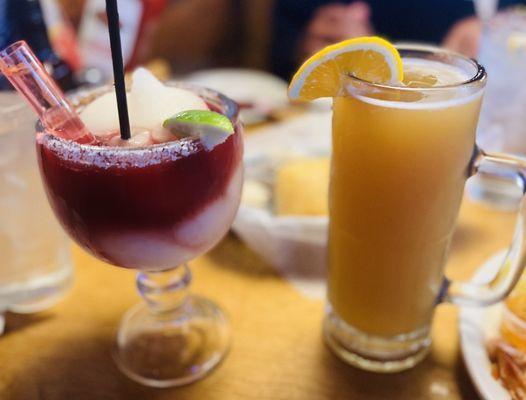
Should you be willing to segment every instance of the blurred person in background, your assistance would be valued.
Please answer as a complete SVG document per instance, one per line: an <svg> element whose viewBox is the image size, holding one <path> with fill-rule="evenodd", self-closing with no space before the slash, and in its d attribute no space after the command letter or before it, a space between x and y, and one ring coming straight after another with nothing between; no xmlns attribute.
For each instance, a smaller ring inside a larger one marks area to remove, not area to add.
<svg viewBox="0 0 526 400"><path fill-rule="evenodd" d="M242 22L239 17L240 11L240 2L229 0L180 0L168 2L168 6L161 17L151 39L149 50L145 55L146 59L164 58L169 62L174 73L188 73L201 68L234 65L240 62L240 54L241 46L235 45L239 38L242 27Z"/></svg>
<svg viewBox="0 0 526 400"><path fill-rule="evenodd" d="M240 16L243 0L156 0L156 4L163 4L161 13L141 36L139 46L140 50L135 56L131 67L161 59L169 62L172 74L182 74L204 68L239 64L241 48L239 44L240 32L243 28L243 20ZM96 0L58 0L63 10L77 30L81 27L88 2ZM153 0L120 0L119 4L121 17L133 3L153 3Z"/></svg>
<svg viewBox="0 0 526 400"><path fill-rule="evenodd" d="M301 62L306 58L327 45L354 37L368 35L380 35L391 41L413 41L440 44L471 57L476 57L481 29L481 21L474 16L474 2L467 0L374 0L346 1L324 0L276 0L274 7L274 26L272 34L271 67L274 73L288 80ZM523 0L499 0L499 9L526 2Z"/></svg>

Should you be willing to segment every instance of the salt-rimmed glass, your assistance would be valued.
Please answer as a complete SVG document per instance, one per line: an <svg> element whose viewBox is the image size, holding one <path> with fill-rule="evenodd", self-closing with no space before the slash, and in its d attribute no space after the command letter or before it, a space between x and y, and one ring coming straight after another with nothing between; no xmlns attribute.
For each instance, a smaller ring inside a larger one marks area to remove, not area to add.
<svg viewBox="0 0 526 400"><path fill-rule="evenodd" d="M201 378L223 359L229 347L229 328L223 312L212 301L186 293L192 276L186 262L204 253L217 243L228 230L238 208L242 183L242 128L239 122L237 104L220 94L206 89L177 84L195 92L213 109L226 115L235 127L235 134L208 152L199 140L188 138L141 148L111 147L84 145L62 139L41 129L37 134L37 148L42 177L52 208L64 228L79 245L98 258L118 266L139 269L136 286L145 301L128 311L122 321L118 332L116 358L118 365L126 375L146 385L164 387L186 384Z"/></svg>

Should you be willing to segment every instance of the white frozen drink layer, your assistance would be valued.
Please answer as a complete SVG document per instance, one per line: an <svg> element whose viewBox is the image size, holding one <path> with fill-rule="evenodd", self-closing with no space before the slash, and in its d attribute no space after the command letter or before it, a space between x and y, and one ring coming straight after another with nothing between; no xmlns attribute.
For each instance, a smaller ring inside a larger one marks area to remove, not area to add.
<svg viewBox="0 0 526 400"><path fill-rule="evenodd" d="M147 130L151 132L163 132L162 124L166 119L179 112L187 110L208 110L206 103L198 96L190 91L165 85L154 77L149 71L143 68L138 68L132 75L132 82L131 89L127 94L128 109L132 134ZM81 118L89 130L96 135L119 130L119 122L115 91L111 90L96 99L84 108L80 114Z"/></svg>
<svg viewBox="0 0 526 400"><path fill-rule="evenodd" d="M144 270L160 270L182 264L211 249L227 232L236 214L240 197L243 177L242 163L240 162L230 180L225 193L210 203L202 210L194 216L187 219L180 224L168 235L156 231L126 232L109 232L97 235L100 239L97 244L103 253L107 254L117 265L129 268L136 268Z"/></svg>

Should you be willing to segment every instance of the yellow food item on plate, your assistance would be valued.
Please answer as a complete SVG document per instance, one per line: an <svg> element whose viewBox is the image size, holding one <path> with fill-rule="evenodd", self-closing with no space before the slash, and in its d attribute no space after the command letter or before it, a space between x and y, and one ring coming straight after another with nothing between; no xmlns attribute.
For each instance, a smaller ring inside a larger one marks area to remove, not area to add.
<svg viewBox="0 0 526 400"><path fill-rule="evenodd" d="M506 305L511 312L521 319L526 321L526 282L521 280L515 289L506 301Z"/></svg>
<svg viewBox="0 0 526 400"><path fill-rule="evenodd" d="M330 163L329 158L302 158L283 164L277 171L274 189L274 201L275 211L277 215L290 215L323 216L328 214L328 192Z"/></svg>
<svg viewBox="0 0 526 400"><path fill-rule="evenodd" d="M526 352L526 276L522 276L514 289L505 302L505 308L500 330L503 338L506 342L525 352Z"/></svg>

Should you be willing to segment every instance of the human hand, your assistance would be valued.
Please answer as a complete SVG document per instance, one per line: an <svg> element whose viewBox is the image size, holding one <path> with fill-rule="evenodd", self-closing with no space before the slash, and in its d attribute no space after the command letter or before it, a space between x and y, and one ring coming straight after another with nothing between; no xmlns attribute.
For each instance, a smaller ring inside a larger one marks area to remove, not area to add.
<svg viewBox="0 0 526 400"><path fill-rule="evenodd" d="M459 21L450 29L443 42L443 46L447 48L473 58L477 56L480 38L482 30L482 24L479 18L473 17L469 17Z"/></svg>
<svg viewBox="0 0 526 400"><path fill-rule="evenodd" d="M353 37L370 35L373 30L370 21L370 9L367 3L360 1L356 1L348 5L336 3L326 5L318 8L308 25L299 49L301 58L306 58L327 45L334 43Z"/></svg>

